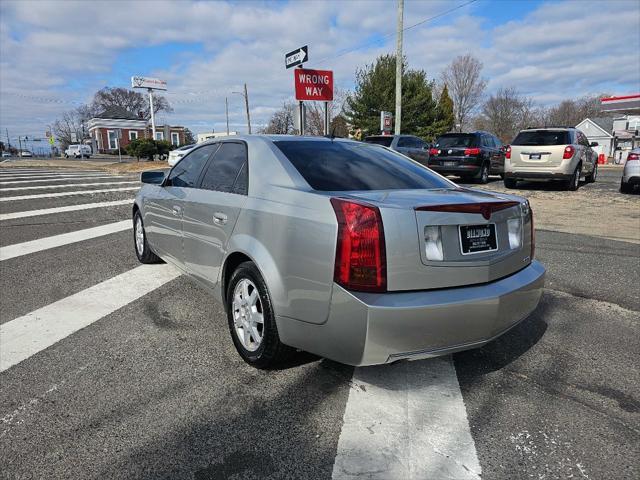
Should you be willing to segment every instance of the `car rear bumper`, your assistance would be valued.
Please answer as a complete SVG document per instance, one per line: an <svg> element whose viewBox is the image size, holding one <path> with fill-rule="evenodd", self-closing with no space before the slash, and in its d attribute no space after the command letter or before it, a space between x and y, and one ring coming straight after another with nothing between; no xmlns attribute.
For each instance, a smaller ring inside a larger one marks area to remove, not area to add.
<svg viewBox="0 0 640 480"><path fill-rule="evenodd" d="M480 171L480 165L464 163L454 166L445 166L433 163L429 163L428 167L433 170L443 175L460 175L464 176L475 175Z"/></svg>
<svg viewBox="0 0 640 480"><path fill-rule="evenodd" d="M419 359L442 355L481 346L501 335L525 318L537 307L544 284L545 269L539 262L535 261L521 271L499 280L482 285L426 291L392 292L382 294L350 292L335 284L329 318L322 326L284 317L276 317L281 340L286 344L344 363L357 366L387 363L402 359Z"/></svg>
<svg viewBox="0 0 640 480"><path fill-rule="evenodd" d="M572 173L568 174L564 172L558 171L511 171L509 172L505 172L505 178L510 179L533 180L568 180L572 177Z"/></svg>

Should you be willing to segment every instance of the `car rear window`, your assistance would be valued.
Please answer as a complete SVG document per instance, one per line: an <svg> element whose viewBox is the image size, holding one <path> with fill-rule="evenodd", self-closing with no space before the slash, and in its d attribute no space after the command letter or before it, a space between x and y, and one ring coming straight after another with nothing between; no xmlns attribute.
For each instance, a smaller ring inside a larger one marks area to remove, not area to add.
<svg viewBox="0 0 640 480"><path fill-rule="evenodd" d="M378 136L376 137L366 137L365 140L366 143L371 143L380 145L388 147L390 146L393 140L393 137L389 136Z"/></svg>
<svg viewBox="0 0 640 480"><path fill-rule="evenodd" d="M452 184L424 167L392 151L377 146L364 143L339 141L278 141L274 142L313 189L321 191L350 191L451 188Z"/></svg>
<svg viewBox="0 0 640 480"><path fill-rule="evenodd" d="M512 143L512 145L533 146L556 145L564 145L571 144L568 131L556 130L535 130L533 131L523 131L518 134Z"/></svg>
<svg viewBox="0 0 640 480"><path fill-rule="evenodd" d="M449 135L444 135L438 138L435 144L436 148L463 147L478 147L477 140L477 136L473 134L447 134Z"/></svg>

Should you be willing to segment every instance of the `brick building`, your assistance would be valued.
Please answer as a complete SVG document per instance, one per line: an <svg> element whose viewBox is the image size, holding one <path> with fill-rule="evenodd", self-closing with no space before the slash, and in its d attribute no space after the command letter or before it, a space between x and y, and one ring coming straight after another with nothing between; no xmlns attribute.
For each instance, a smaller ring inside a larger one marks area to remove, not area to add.
<svg viewBox="0 0 640 480"><path fill-rule="evenodd" d="M121 107L112 107L89 120L88 125L93 151L101 153L112 153L118 151L118 135L121 134L120 143L121 150L133 140L140 138L152 138L151 124L148 120L141 118ZM175 147L185 144L185 128L181 126L156 125L156 140L169 140Z"/></svg>

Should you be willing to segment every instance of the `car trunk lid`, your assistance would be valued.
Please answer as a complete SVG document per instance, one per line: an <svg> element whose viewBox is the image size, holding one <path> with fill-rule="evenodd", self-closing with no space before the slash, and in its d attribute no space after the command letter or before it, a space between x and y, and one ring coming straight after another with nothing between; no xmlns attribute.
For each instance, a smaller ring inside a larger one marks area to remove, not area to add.
<svg viewBox="0 0 640 480"><path fill-rule="evenodd" d="M342 196L359 200L378 206L384 226L387 264L387 290L392 291L417 290L465 286L493 281L516 272L531 262L531 234L526 201L518 197L464 188L431 190L405 190L352 192ZM509 220L520 227L520 244L514 247L510 242ZM434 235L439 236L441 258L434 257Z"/></svg>

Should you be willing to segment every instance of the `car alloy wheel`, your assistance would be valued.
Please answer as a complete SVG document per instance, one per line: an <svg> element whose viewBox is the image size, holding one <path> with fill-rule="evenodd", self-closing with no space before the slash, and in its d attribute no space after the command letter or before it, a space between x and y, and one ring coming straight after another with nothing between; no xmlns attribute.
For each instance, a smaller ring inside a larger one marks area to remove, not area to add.
<svg viewBox="0 0 640 480"><path fill-rule="evenodd" d="M264 321L262 305L258 290L253 282L246 278L242 278L236 285L233 296L232 309L235 333L239 341L246 350L250 352L255 352L260 346L262 342L264 331Z"/></svg>
<svg viewBox="0 0 640 480"><path fill-rule="evenodd" d="M135 244L138 255L141 257L144 255L144 230L141 217L137 215L135 225Z"/></svg>
<svg viewBox="0 0 640 480"><path fill-rule="evenodd" d="M581 172L581 168L579 167L577 167L574 177L573 182L574 182L573 186L573 190L577 190L579 186Z"/></svg>

